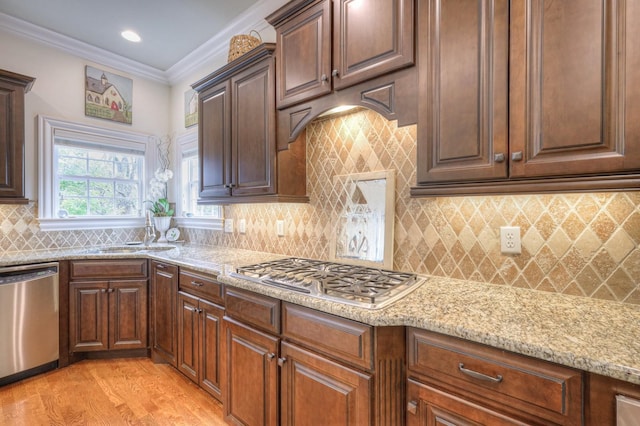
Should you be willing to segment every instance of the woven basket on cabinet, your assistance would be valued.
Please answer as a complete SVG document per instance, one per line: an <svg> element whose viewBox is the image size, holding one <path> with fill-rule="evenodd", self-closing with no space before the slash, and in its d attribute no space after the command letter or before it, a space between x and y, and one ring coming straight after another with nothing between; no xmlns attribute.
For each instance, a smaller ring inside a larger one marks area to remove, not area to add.
<svg viewBox="0 0 640 426"><path fill-rule="evenodd" d="M228 62L230 62L247 52L260 45L262 42L260 35L257 31L253 30L248 34L235 35L231 38L230 43L228 57ZM251 33L255 33L257 37L252 36Z"/></svg>

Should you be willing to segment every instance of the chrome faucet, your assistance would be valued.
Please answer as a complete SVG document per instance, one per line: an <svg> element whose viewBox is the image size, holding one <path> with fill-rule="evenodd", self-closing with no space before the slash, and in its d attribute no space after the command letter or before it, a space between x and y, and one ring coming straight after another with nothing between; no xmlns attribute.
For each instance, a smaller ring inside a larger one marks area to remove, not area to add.
<svg viewBox="0 0 640 426"><path fill-rule="evenodd" d="M145 222L145 232L143 240L144 245L147 246L153 242L156 236L155 233L155 228L153 224L150 211L146 211Z"/></svg>

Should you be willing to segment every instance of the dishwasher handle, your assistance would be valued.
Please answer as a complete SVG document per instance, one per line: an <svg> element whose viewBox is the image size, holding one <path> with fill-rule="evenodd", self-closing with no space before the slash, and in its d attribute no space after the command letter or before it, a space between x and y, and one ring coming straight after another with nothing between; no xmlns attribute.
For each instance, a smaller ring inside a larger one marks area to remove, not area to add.
<svg viewBox="0 0 640 426"><path fill-rule="evenodd" d="M10 284L19 282L35 280L53 275L58 275L58 262L53 262L49 263L30 265L25 265L0 268L0 285Z"/></svg>

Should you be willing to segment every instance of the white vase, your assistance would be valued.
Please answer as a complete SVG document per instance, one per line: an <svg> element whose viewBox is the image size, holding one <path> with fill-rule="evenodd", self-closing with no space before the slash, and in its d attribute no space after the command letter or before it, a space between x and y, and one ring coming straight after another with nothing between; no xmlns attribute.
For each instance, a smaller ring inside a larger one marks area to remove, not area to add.
<svg viewBox="0 0 640 426"><path fill-rule="evenodd" d="M155 228L160 232L160 236L157 242L160 243L164 243L168 242L166 236L166 232L170 227L172 216L162 216L158 217L154 217Z"/></svg>

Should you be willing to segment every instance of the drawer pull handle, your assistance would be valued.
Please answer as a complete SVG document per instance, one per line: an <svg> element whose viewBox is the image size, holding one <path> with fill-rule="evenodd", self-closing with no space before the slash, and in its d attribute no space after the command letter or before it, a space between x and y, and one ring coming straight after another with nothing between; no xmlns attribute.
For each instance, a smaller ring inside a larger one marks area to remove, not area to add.
<svg viewBox="0 0 640 426"><path fill-rule="evenodd" d="M201 287L205 284L201 283L203 282L191 281L191 284L196 287Z"/></svg>
<svg viewBox="0 0 640 426"><path fill-rule="evenodd" d="M497 375L497 377L494 377L465 368L463 363L459 363L459 371L467 375L477 379L486 381L494 383L500 383L503 379L503 375Z"/></svg>

